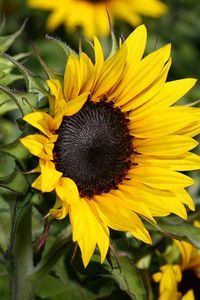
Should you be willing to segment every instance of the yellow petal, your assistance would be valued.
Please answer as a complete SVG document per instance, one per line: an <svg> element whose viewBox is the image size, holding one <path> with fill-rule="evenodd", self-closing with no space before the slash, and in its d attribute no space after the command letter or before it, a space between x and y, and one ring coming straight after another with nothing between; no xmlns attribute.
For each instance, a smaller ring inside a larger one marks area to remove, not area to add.
<svg viewBox="0 0 200 300"><path fill-rule="evenodd" d="M50 161L45 161L41 159L40 160L41 174L31 186L42 191L43 192L50 192L54 190L59 180L62 175L62 173L56 170L54 164Z"/></svg>
<svg viewBox="0 0 200 300"><path fill-rule="evenodd" d="M132 99L137 95L143 91L149 86L158 78L170 56L170 49L171 51L170 45L167 45L162 48L150 54L146 57L140 62L135 69L132 69L132 75L131 73L122 92L115 101L116 101L118 106L122 106Z"/></svg>
<svg viewBox="0 0 200 300"><path fill-rule="evenodd" d="M137 95L130 101L121 107L121 111L125 112L129 111L130 112L129 116L133 118L132 119L136 121L137 120L143 118L148 115L153 111L154 113L155 109L154 106L150 105L151 101L152 98L159 93L159 92L163 87L167 78L168 74L171 64L171 59L169 59L169 60L163 68L163 69L157 79L150 85Z"/></svg>
<svg viewBox="0 0 200 300"><path fill-rule="evenodd" d="M78 81L79 87L78 85L79 94L90 91L93 83L94 77L94 68L93 63L92 63L90 58L83 52L81 52L79 56L80 60L79 70L78 71Z"/></svg>
<svg viewBox="0 0 200 300"><path fill-rule="evenodd" d="M157 167L167 167L172 170L181 171L187 171L200 169L200 157L197 155L193 153L185 153L183 154L178 156L174 158L173 157L165 156L159 157L143 155L134 155L134 162L141 165L152 166Z"/></svg>
<svg viewBox="0 0 200 300"><path fill-rule="evenodd" d="M65 218L69 212L70 208L70 206L68 204L61 201L57 199L56 198L56 202L53 208L51 209L50 209L49 213L56 219L60 220Z"/></svg>
<svg viewBox="0 0 200 300"><path fill-rule="evenodd" d="M195 210L195 206L193 201L192 199L186 190L182 189L178 190L177 190L173 193L177 196L176 197L180 199L182 203L186 204L190 210L194 211Z"/></svg>
<svg viewBox="0 0 200 300"><path fill-rule="evenodd" d="M26 122L30 124L34 127L38 129L47 136L50 137L55 128L54 120L53 120L49 114L42 112L34 112L29 114L28 114L22 118L26 121Z"/></svg>
<svg viewBox="0 0 200 300"><path fill-rule="evenodd" d="M126 47L122 47L117 53L104 64L99 74L99 78L95 86L91 92L91 95L92 99L97 100L101 98L101 96L107 95L108 94L110 89L115 85L121 76L124 68L127 52L127 51Z"/></svg>
<svg viewBox="0 0 200 300"><path fill-rule="evenodd" d="M135 179L140 182L148 185L158 189L163 189L170 190L179 188L183 188L191 185L194 183L193 179L183 174L170 170L166 168L159 167L141 166L136 166L136 167L130 170L128 176L130 176L133 180Z"/></svg>
<svg viewBox="0 0 200 300"><path fill-rule="evenodd" d="M181 299L182 300L195 300L195 296L193 290L190 290L184 295L183 296Z"/></svg>
<svg viewBox="0 0 200 300"><path fill-rule="evenodd" d="M134 193L139 196L138 197L139 201L141 201L146 204L146 205L149 209L153 217L154 216L165 216L171 214L169 213L173 213L184 219L187 219L187 213L185 208L182 202L182 199L174 193L170 191L166 190L160 190L151 186L146 185L145 183L140 182L135 178L130 180L128 180L123 184L130 186L133 192ZM128 178L129 176L129 172L127 176Z"/></svg>
<svg viewBox="0 0 200 300"><path fill-rule="evenodd" d="M81 250L83 261L85 267L87 266L92 255L94 251L96 244L99 246L101 254L101 261L103 261L108 250L109 242L109 234L107 226L102 223L98 217L95 211L95 207L91 204L92 200L80 199L76 203L76 205L71 205L70 218L72 226L73 234L73 240L78 242Z"/></svg>
<svg viewBox="0 0 200 300"><path fill-rule="evenodd" d="M95 64L93 70L93 83L91 89L93 91L96 84L99 77L99 75L104 64L104 56L102 47L97 37L94 37L94 46Z"/></svg>
<svg viewBox="0 0 200 300"><path fill-rule="evenodd" d="M157 283L158 281L160 282L159 289L159 299L167 300L174 299L178 300L178 294L179 296L178 289L178 284L181 280L181 271L179 266L177 265L165 265L160 268L161 272L155 274L155 276L153 276L153 278Z"/></svg>
<svg viewBox="0 0 200 300"><path fill-rule="evenodd" d="M140 219L135 213L130 210L125 208L118 204L120 200L118 201L115 200L117 199L109 198L109 201L104 201L104 196L94 196L94 200L98 214L103 222L103 223L112 228L116 230L125 231L129 231L132 235L141 240L147 243L151 243L151 239L148 232L144 226Z"/></svg>
<svg viewBox="0 0 200 300"><path fill-rule="evenodd" d="M49 139L42 135L36 134L32 135L30 135L20 139L21 143L34 155L40 158L49 160L53 160L53 153L54 143L49 141Z"/></svg>
<svg viewBox="0 0 200 300"><path fill-rule="evenodd" d="M156 108L163 107L163 106L168 107L175 103L180 99L196 84L197 80L192 78L188 78L186 79L182 79L168 82L164 85L162 90L153 98L149 104L150 105L156 106Z"/></svg>
<svg viewBox="0 0 200 300"><path fill-rule="evenodd" d="M66 100L70 100L77 97L79 92L78 88L79 84L78 81L79 63L78 56L77 58L74 54L70 54L68 59L64 76L64 93Z"/></svg>
<svg viewBox="0 0 200 300"><path fill-rule="evenodd" d="M157 111L153 114L146 116L146 118L139 120L135 122L131 120L130 127L130 132L133 136L141 138L148 138L155 137L166 136L173 133L177 133L181 128L192 125L193 122L197 121L197 116L190 110L186 107L173 107L165 110Z"/></svg>
<svg viewBox="0 0 200 300"><path fill-rule="evenodd" d="M75 204L78 200L79 198L79 194L78 189L75 183L72 179L64 177L62 177L57 184L55 189L57 194L62 201L71 205Z"/></svg>
<svg viewBox="0 0 200 300"><path fill-rule="evenodd" d="M148 208L151 213L152 216L166 216L170 214L172 212L170 208L166 203L171 196L169 192L165 192L164 194L159 190L152 188L134 180L127 180L122 183L119 187L120 190L122 185L123 187L124 185L124 191L127 187L127 189L131 194L133 199L137 199L138 204L139 206L141 202L142 203Z"/></svg>
<svg viewBox="0 0 200 300"><path fill-rule="evenodd" d="M161 156L166 155L170 157L171 156L177 156L177 155L185 153L187 151L192 149L198 145L198 142L191 138L186 136L176 135L172 135L174 136L167 136L162 139L160 138L138 139L136 138L134 141L134 148L137 153L146 154L146 155Z"/></svg>
<svg viewBox="0 0 200 300"><path fill-rule="evenodd" d="M78 97L71 100L67 102L67 105L64 113L66 117L67 116L71 116L79 111L83 106L87 100L88 98L89 92L85 92L87 93L84 93L78 96Z"/></svg>
<svg viewBox="0 0 200 300"><path fill-rule="evenodd" d="M136 66L141 60L143 56L146 45L147 35L147 31L145 25L140 25L142 26L137 27L128 37L125 41L128 51L127 58L127 64L129 68L132 68ZM126 70L127 72L129 71L127 70Z"/></svg>
<svg viewBox="0 0 200 300"><path fill-rule="evenodd" d="M174 240L175 243L179 250L181 254L181 265L183 269L187 268L189 264L192 257L193 252L193 248L195 248L190 244L184 241L182 241Z"/></svg>
<svg viewBox="0 0 200 300"><path fill-rule="evenodd" d="M61 84L59 80L47 80L46 82L52 93L55 97L57 99L59 98L60 99L64 98L63 91L62 93L62 88Z"/></svg>
<svg viewBox="0 0 200 300"><path fill-rule="evenodd" d="M144 216L153 222L155 222L154 218L153 218L151 213L148 207L145 203L141 202L134 193L132 189L132 187L128 186L120 185L118 190L111 190L109 193L106 201L109 201L109 197L110 198L114 197L115 201L118 201L119 198L122 202L122 206L139 214L142 216Z"/></svg>

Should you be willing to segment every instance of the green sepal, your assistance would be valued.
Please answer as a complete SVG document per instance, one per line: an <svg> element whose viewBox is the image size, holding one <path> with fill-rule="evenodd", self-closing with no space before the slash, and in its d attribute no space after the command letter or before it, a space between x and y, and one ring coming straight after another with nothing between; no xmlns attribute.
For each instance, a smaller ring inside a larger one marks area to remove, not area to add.
<svg viewBox="0 0 200 300"><path fill-rule="evenodd" d="M114 31L111 21L109 13L107 11L108 17L110 30L111 40L111 48L108 58L107 56L107 60L114 56L118 50L118 45L116 37Z"/></svg>
<svg viewBox="0 0 200 300"><path fill-rule="evenodd" d="M0 36L0 53L2 53L8 50L8 49L19 35L21 34L25 26L27 21L25 21L19 30L12 34L7 36Z"/></svg>
<svg viewBox="0 0 200 300"><path fill-rule="evenodd" d="M78 57L78 54L65 43L62 41L58 39L51 37L48 35L46 35L46 38L49 40L54 42L61 47L64 51L67 57L71 54L72 54Z"/></svg>
<svg viewBox="0 0 200 300"><path fill-rule="evenodd" d="M27 149L24 147L20 141L20 138L18 138L18 139L11 143L4 145L0 145L0 152L3 153L7 154L13 157L22 165L23 165L25 159L30 155Z"/></svg>
<svg viewBox="0 0 200 300"><path fill-rule="evenodd" d="M28 190L29 186L28 182L25 175L21 172L17 165L16 166L14 170L10 175L3 177L0 178L0 186L5 188L11 191L19 193L24 193Z"/></svg>
<svg viewBox="0 0 200 300"><path fill-rule="evenodd" d="M35 74L31 71L29 70L23 65L12 57L7 54L4 53L3 56L5 57L14 64L21 73L25 81L26 88L28 92L32 92L37 90L46 91L48 90L47 86L45 82L45 79Z"/></svg>
<svg viewBox="0 0 200 300"><path fill-rule="evenodd" d="M48 79L53 80L57 79L58 80L62 81L63 79L63 75L56 72L47 65L40 55L38 50L34 44L32 44L32 45L34 52L35 55L40 63L48 78Z"/></svg>
<svg viewBox="0 0 200 300"><path fill-rule="evenodd" d="M5 56L1 55L0 58L0 70L4 70L2 71L7 74L11 72L14 67L15 67L12 62L8 60ZM31 53L22 53L20 54L19 54L12 56L14 60L18 61L26 58L31 55L29 54Z"/></svg>
<svg viewBox="0 0 200 300"><path fill-rule="evenodd" d="M23 116L29 113L34 111L36 108L37 107L39 94L38 93L24 92L17 92L10 89L0 84L0 90L4 92L16 105L16 109L18 107L22 115Z"/></svg>

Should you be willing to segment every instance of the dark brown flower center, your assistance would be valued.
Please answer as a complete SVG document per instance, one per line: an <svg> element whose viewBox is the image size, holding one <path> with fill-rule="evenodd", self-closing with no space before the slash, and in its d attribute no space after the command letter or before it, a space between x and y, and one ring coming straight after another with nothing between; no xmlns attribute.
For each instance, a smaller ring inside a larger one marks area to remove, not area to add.
<svg viewBox="0 0 200 300"><path fill-rule="evenodd" d="M121 181L124 179L131 165L131 161L130 157L132 153L132 139L129 134L128 123L129 121L119 108L114 108L112 103L102 101L95 103L88 100L81 110L77 113L70 117L64 117L61 126L57 131L58 137L54 149L54 159L57 170L63 172L63 176L73 179L77 185L81 196L86 196L90 198L94 195L100 194L104 192L108 192L112 188L116 189Z"/></svg>
<svg viewBox="0 0 200 300"><path fill-rule="evenodd" d="M200 299L200 278L198 278L194 270L189 269L184 271L183 272L183 277L179 285L178 289L182 294L182 295L186 294L189 290L193 290L195 297L196 300Z"/></svg>

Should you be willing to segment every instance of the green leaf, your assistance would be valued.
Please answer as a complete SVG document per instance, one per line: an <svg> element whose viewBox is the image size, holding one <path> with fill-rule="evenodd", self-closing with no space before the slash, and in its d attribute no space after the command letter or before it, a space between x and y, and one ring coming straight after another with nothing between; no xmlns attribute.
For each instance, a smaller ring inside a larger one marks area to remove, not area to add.
<svg viewBox="0 0 200 300"><path fill-rule="evenodd" d="M4 114L17 109L17 105L12 101L8 99L6 100L5 94L4 96L5 100L3 101L1 101L1 92L0 94L0 116Z"/></svg>
<svg viewBox="0 0 200 300"><path fill-rule="evenodd" d="M19 170L17 166L16 166L15 170L9 175L4 177L1 177L0 180L0 186L1 186L15 192L21 193L25 193L28 189L29 188L29 184L28 183L25 175Z"/></svg>
<svg viewBox="0 0 200 300"><path fill-rule="evenodd" d="M125 257L118 257L118 263L120 267L120 270L117 264L117 267L116 265L116 261L112 258L113 267L113 271L111 273L112 278L113 278L121 290L125 291L130 297L131 299L136 300L146 300L147 298L145 289L139 273L139 272L136 267L132 260L127 257L123 256Z"/></svg>
<svg viewBox="0 0 200 300"><path fill-rule="evenodd" d="M28 151L22 144L19 139L21 138L19 137L18 139L11 143L4 145L0 145L0 152L8 154L12 156L16 159L21 163L23 163L23 160L27 158L29 156L29 152Z"/></svg>
<svg viewBox="0 0 200 300"><path fill-rule="evenodd" d="M15 81L24 78L20 75L12 74L3 74L5 75L0 78L0 82L2 85L6 85L6 86L11 84L11 83Z"/></svg>
<svg viewBox="0 0 200 300"><path fill-rule="evenodd" d="M43 277L39 284L39 285L36 292L37 296L38 296L43 299L60 300L79 300L83 299L86 300L87 298L83 296L85 294L81 290L77 283L71 281L67 282L62 281L58 278L48 275L44 277Z"/></svg>
<svg viewBox="0 0 200 300"><path fill-rule="evenodd" d="M167 223L167 219L160 221L159 219L158 224L162 230L171 235L171 237L179 239L179 240L183 240L190 243L194 245L195 247L200 248L200 228L194 227L194 226L190 224L185 222L185 223L178 221L176 221L178 222L173 224ZM152 228L152 230L157 230L154 228Z"/></svg>
<svg viewBox="0 0 200 300"><path fill-rule="evenodd" d="M7 36L0 36L0 53L2 53L8 50L8 48L12 45L16 38L20 35L24 28L26 24L26 21L25 21L19 30L12 34Z"/></svg>
<svg viewBox="0 0 200 300"><path fill-rule="evenodd" d="M83 282L85 287L89 288L89 285L86 280L90 277L89 283L94 281L97 277L99 278L103 278L110 282L110 292L112 292L112 286L113 280L117 284L119 288L118 292L122 291L129 295L130 299L137 300L147 300L146 294L140 274L135 265L132 259L128 258L129 257L121 256L117 257L117 259L110 255L109 258L110 264L106 261L102 264L99 263L99 255L94 254L87 268L84 268L80 255L78 250L76 255L73 261L73 269L77 271L73 275L80 283ZM68 271L73 274L72 269L70 272L70 266L72 263L66 266Z"/></svg>

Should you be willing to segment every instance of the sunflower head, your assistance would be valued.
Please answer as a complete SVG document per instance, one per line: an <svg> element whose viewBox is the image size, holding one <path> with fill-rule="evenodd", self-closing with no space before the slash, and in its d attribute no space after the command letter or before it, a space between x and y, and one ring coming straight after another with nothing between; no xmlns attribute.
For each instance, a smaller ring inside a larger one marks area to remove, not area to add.
<svg viewBox="0 0 200 300"><path fill-rule="evenodd" d="M109 245L109 228L122 231L128 231L136 238L147 243L151 243L151 239L142 221L143 218L155 222L154 217L163 216L173 213L186 220L187 216L185 205L194 211L194 205L185 188L193 183L193 179L177 171L185 171L200 168L200 157L188 151L198 144L192 137L200 132L199 119L199 109L193 107L173 106L195 83L196 79L188 79L166 82L167 76L171 63L169 44L143 58L146 41L146 26L140 26L129 36L116 52L105 59L102 47L98 39L94 37L94 62L82 51L78 54L70 50L63 79L50 78L46 83L49 89L48 96L50 107L49 111L37 110L24 116L24 120L37 130L37 133L26 136L21 139L22 144L34 155L39 158L39 177L32 183L32 187L44 193L53 191L56 196L55 206L50 210L51 216L57 219L62 219L69 215L73 234L73 240L79 244L82 254L84 265L87 265L97 244L101 254L101 262L105 258Z"/></svg>
<svg viewBox="0 0 200 300"><path fill-rule="evenodd" d="M123 20L134 26L141 24L142 20L141 16L149 16L155 18L159 17L167 11L167 6L159 0L94 0L62 0L58 1L50 0L49 1L43 0L27 0L28 6L39 9L46 10L51 12L47 22L47 26L48 30L53 31L62 23L69 30L74 30L77 26L81 26L86 37L91 38L95 35L100 35L105 36L109 34L109 26L106 9L108 11L112 19L116 18L117 19Z"/></svg>
<svg viewBox="0 0 200 300"><path fill-rule="evenodd" d="M154 281L159 282L159 299L168 300L172 299L195 300L199 299L200 295L199 284L200 286L200 254L199 250L192 245L188 243L183 241L179 241L175 240L174 242L180 254L178 263L175 265L170 264L162 266L160 269L160 272L154 274L153 277Z"/></svg>

